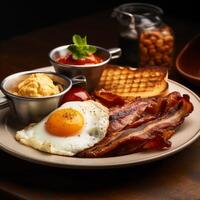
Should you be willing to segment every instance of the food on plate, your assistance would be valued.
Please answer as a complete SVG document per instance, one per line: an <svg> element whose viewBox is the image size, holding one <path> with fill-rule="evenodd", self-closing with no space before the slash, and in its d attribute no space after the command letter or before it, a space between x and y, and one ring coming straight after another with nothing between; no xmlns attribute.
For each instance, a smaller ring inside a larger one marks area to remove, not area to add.
<svg viewBox="0 0 200 200"><path fill-rule="evenodd" d="M99 83L98 88L102 88L113 93L114 94L124 97L136 97L138 96L143 97L162 96L166 94L168 89L167 77L168 75L167 71L165 68L157 67L146 67L137 69L133 69L124 67L108 67L110 68L106 68L103 72Z"/></svg>
<svg viewBox="0 0 200 200"><path fill-rule="evenodd" d="M99 103L92 100L86 101L75 101L67 102L44 118L43 120L36 124L32 124L22 130L18 131L16 135L16 139L21 143L44 152L61 155L72 156L83 150L88 148L92 146L104 138L106 134L109 123L109 113L108 109Z"/></svg>
<svg viewBox="0 0 200 200"><path fill-rule="evenodd" d="M152 99L139 99L140 103L136 102L131 105L120 108L113 108L113 110L110 110L110 121L109 125L108 132L105 138L98 143L92 147L81 152L76 155L82 157L100 157L115 156L124 155L141 151L148 150L152 150L169 148L171 146L171 142L168 139L174 134L176 129L183 123L185 118L191 113L193 109L193 105L189 100L189 96L185 95L181 96L178 92L174 92L165 97L159 97ZM126 107L132 107L130 110ZM148 106L147 101L150 101ZM125 128L124 131L120 129Z"/></svg>
<svg viewBox="0 0 200 200"><path fill-rule="evenodd" d="M31 124L27 127L17 132L16 139L21 143L44 152L61 155L92 158L124 155L147 150L160 150L169 148L172 144L169 140L175 133L178 127L183 123L185 118L193 111L193 106L189 99L189 95L182 95L178 92L172 92L166 96L168 87L167 78L167 72L164 68L150 67L134 70L130 68L116 68L112 67L104 70L99 87L91 95L87 91L79 86L74 86L69 92L65 94L62 101L62 105L47 116L37 124Z"/></svg>
<svg viewBox="0 0 200 200"><path fill-rule="evenodd" d="M16 95L30 97L40 97L54 95L60 93L63 89L61 85L59 84L55 84L51 78L47 75L43 73L36 73L30 75L18 84L11 92L12 93Z"/></svg>
<svg viewBox="0 0 200 200"><path fill-rule="evenodd" d="M112 93L112 92L104 90L105 89L101 89L99 90L95 90L93 94L95 99L99 101L104 105L108 107L111 107L117 105L121 106L122 105L125 103L125 99L122 97L118 95Z"/></svg>
<svg viewBox="0 0 200 200"><path fill-rule="evenodd" d="M86 36L82 38L78 35L74 35L72 39L74 44L69 45L67 49L68 49L69 53L66 55L58 58L57 61L60 63L65 64L76 65L95 64L101 63L103 60L102 58L95 54L96 52L96 47L91 45L88 45Z"/></svg>
<svg viewBox="0 0 200 200"><path fill-rule="evenodd" d="M83 87L77 86L73 86L63 97L61 104L66 103L64 102L75 101L85 101L91 99L90 95L89 94Z"/></svg>
<svg viewBox="0 0 200 200"><path fill-rule="evenodd" d="M167 96L158 98L158 97L145 98L141 98L139 97L135 99L131 102L126 103L122 106L115 106L111 108L110 108L109 112L110 118L109 116L110 121L108 129L108 133L120 131L124 129L133 128L137 127L147 122L155 119L159 117L165 113L169 111L169 109L173 109L175 105L176 105L180 98L180 94L175 92L174 92L172 93L171 93Z"/></svg>

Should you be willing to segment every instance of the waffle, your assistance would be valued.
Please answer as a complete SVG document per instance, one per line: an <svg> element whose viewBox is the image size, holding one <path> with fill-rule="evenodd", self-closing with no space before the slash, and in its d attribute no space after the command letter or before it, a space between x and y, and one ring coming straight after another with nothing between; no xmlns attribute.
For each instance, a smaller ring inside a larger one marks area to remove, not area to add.
<svg viewBox="0 0 200 200"><path fill-rule="evenodd" d="M168 86L167 79L167 72L168 71L163 68L157 67L149 67L136 69L125 67L115 67L111 66L113 67L107 67L103 72L99 83L98 88L103 88L110 91L115 94L125 97L138 97L136 96L144 97L161 96L165 94L166 94Z"/></svg>

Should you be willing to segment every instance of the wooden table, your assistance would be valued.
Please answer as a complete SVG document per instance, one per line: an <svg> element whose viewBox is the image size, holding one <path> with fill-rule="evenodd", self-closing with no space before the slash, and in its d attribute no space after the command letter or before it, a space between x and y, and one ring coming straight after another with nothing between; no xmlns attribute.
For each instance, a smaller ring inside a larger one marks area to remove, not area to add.
<svg viewBox="0 0 200 200"><path fill-rule="evenodd" d="M135 167L105 170L71 170L42 166L24 161L11 156L0 150L0 187L2 199L13 199L17 198L28 199L68 199L72 200L101 199L107 199L111 200L118 199L125 199L127 200L138 199L158 200L163 199L192 200L200 198L200 139L189 147L171 157L151 163ZM91 43L108 48L117 46L117 28L116 24L110 17L110 11L95 13L94 15L61 23L56 25L31 32L24 35L17 36L5 41L0 41L0 67L1 71L0 76L1 81L7 75L20 71L27 70L50 65L48 58L48 52L53 48L57 46L69 43L73 34L76 33L83 35L88 35L89 41ZM200 28L197 23L183 20L177 20L173 18L167 18L167 22L174 28L176 36L176 52L179 52L188 41L196 34L200 32ZM185 85L200 95L199 87L192 85L186 81L179 75L174 67L169 77Z"/></svg>

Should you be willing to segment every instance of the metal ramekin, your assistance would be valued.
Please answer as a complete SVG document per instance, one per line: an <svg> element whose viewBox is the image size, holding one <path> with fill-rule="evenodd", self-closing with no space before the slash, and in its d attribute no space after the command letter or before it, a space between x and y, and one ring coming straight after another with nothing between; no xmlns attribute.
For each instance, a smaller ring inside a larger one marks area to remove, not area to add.
<svg viewBox="0 0 200 200"><path fill-rule="evenodd" d="M103 62L96 64L75 65L64 64L57 62L58 58L65 56L70 53L69 52L66 48L70 45L64 45L66 46L61 46L54 49L49 53L49 58L51 63L54 67L55 71L58 73L63 74L71 78L78 75L83 75L86 77L87 81L87 88L89 92L93 91L96 87L97 86L103 70L106 65L111 59L115 59L120 57L121 55L121 49L119 48L105 49L101 47L95 46L97 50L95 54L103 58Z"/></svg>
<svg viewBox="0 0 200 200"><path fill-rule="evenodd" d="M12 112L12 113L16 114L17 118L23 123L26 124L39 121L45 116L58 107L65 93L69 91L73 84L80 83L85 83L86 79L83 77L75 77L71 79L70 79L63 75L58 74L53 72L33 71L26 71L22 72L16 73L7 77L2 81L1 85L1 89L5 96L4 97L0 97L0 108L5 108L3 107L9 106ZM53 95L49 96L39 97L29 97L19 96L14 94L10 92L10 89L16 86L20 82L28 76L37 73L42 73L46 74L54 81L62 85L64 89L63 91L58 94Z"/></svg>

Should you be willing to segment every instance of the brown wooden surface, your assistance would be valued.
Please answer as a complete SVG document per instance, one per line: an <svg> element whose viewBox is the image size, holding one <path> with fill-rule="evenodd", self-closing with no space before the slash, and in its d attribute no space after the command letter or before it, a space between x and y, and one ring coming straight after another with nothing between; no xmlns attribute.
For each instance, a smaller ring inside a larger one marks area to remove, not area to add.
<svg viewBox="0 0 200 200"><path fill-rule="evenodd" d="M189 147L171 157L151 163L139 166L127 168L107 170L71 170L42 166L24 161L11 156L0 150L0 189L2 192L0 195L1 199L11 199L15 198L30 199L69 199L73 200L100 199L119 199L130 200L134 199L155 200L161 199L180 200L193 200L200 199L200 139ZM48 58L48 52L53 48L57 46L69 43L73 34L77 33L88 36L90 43L109 48L117 46L117 28L114 22L110 17L110 11L98 13L94 15L58 24L54 26L45 28L23 35L12 38L6 41L0 41L0 78L1 80L8 75L19 71L32 69L50 65ZM189 40L196 34L200 32L200 27L198 23L192 22L185 20L179 20L172 18L167 18L167 22L174 28L176 36L176 52L178 53ZM183 79L177 72L174 67L169 77L185 85L200 95L199 87L194 86Z"/></svg>

